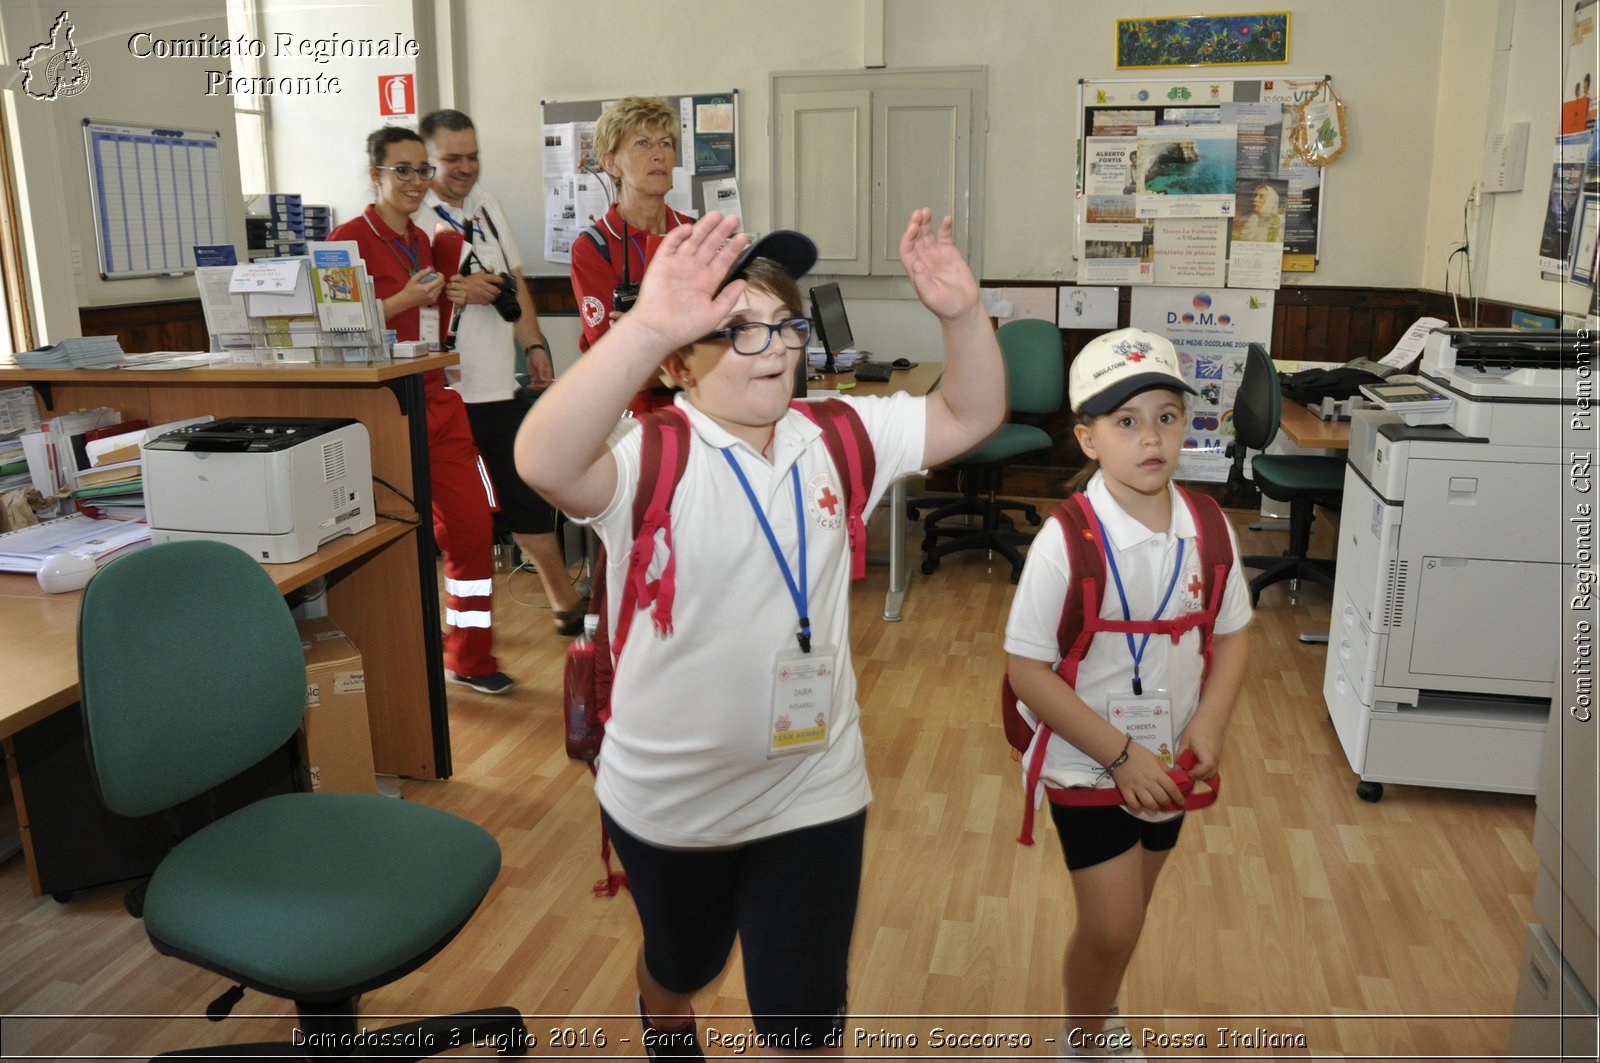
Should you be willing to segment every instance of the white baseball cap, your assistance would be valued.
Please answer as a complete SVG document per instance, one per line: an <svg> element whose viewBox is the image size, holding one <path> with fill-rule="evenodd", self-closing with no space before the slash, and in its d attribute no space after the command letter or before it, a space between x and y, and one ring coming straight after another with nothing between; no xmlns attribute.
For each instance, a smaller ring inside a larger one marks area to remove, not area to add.
<svg viewBox="0 0 1600 1063"><path fill-rule="evenodd" d="M1132 396L1142 391L1158 387L1196 394L1197 390L1183 378L1174 346L1165 337L1136 328L1129 327L1098 336L1087 343L1071 362L1069 377L1069 399L1072 412L1100 415L1116 409Z"/></svg>

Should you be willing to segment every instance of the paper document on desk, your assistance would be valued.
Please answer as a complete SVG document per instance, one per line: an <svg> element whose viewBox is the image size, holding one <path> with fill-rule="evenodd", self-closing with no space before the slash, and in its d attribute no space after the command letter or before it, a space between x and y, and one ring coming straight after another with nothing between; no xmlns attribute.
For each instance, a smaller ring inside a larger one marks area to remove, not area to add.
<svg viewBox="0 0 1600 1063"><path fill-rule="evenodd" d="M81 514L75 514L0 535L0 571L36 574L45 558L58 553L68 553L92 559L100 566L130 547L149 540L149 527L143 521L108 521L96 520Z"/></svg>

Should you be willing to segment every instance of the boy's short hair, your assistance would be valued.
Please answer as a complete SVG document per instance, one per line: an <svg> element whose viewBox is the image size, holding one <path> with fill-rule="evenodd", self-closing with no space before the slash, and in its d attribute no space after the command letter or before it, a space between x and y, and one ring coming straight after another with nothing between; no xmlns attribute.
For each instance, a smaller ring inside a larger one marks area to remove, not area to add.
<svg viewBox="0 0 1600 1063"><path fill-rule="evenodd" d="M750 287L769 293L780 301L792 313L800 317L804 314L801 294L796 279L771 259L761 258L753 260L746 265L742 274Z"/></svg>
<svg viewBox="0 0 1600 1063"><path fill-rule="evenodd" d="M1137 393L1157 387L1198 395L1195 388L1183 378L1174 346L1164 336L1131 327L1098 336L1088 342L1071 362L1068 388L1071 411L1076 414L1095 416L1112 412Z"/></svg>

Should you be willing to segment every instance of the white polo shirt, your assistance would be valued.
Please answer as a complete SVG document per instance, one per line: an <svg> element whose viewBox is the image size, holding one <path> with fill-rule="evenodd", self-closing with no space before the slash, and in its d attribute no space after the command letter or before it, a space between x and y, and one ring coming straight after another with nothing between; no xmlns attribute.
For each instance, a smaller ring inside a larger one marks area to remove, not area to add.
<svg viewBox="0 0 1600 1063"><path fill-rule="evenodd" d="M511 399L516 390L514 324L503 319L492 304L474 304L463 307L457 330L456 349L461 362L445 370L448 383L468 404ZM412 221L431 237L437 227L451 224L440 217L436 208L446 211L475 253L477 261L472 272L488 271L494 273L521 269L522 259L507 215L496 199L478 184L467 194L461 207L450 207L430 188ZM485 212L492 220L493 230L485 219Z"/></svg>
<svg viewBox="0 0 1600 1063"><path fill-rule="evenodd" d="M1198 592L1201 568L1193 515L1171 484L1172 528L1157 533L1126 513L1111 495L1098 472L1084 489L1106 532L1127 597L1131 617L1136 620L1173 618L1202 608ZM1068 583L1072 577L1062 526L1049 518L1031 544L1008 619L1004 647L1007 653L1059 665L1061 657L1056 639ZM1203 668L1200 631L1192 628L1175 645L1168 636L1151 635L1139 663L1142 686L1147 697L1160 690L1171 700L1175 740L1191 722L1198 704ZM1106 717L1108 696L1131 694L1134 664L1125 634L1108 632L1096 635L1079 666L1074 691L1095 711ZM1055 787L1092 786L1103 774L1103 766L1058 735L1051 734L1041 777ZM1222 635L1244 628L1253 617L1236 541L1230 526L1229 543L1233 556L1213 634ZM1108 567L1099 616L1106 619L1123 620L1121 601ZM1184 541L1183 567L1171 598L1159 618L1153 615L1174 573L1179 539ZM1026 719L1035 724L1037 719L1019 702ZM1025 767L1033 755L1032 747L1022 758ZM1110 779L1100 779L1102 786L1114 786ZM1144 636L1134 635L1135 646Z"/></svg>
<svg viewBox="0 0 1600 1063"><path fill-rule="evenodd" d="M775 427L771 463L699 412L682 393L675 402L688 416L695 437L673 502L671 528L677 581L670 636L657 633L646 610L637 612L614 678L612 710L599 760L596 793L603 807L627 832L659 846L692 848L735 845L853 815L870 801L849 645L850 560L841 504L842 486L816 424L791 409ZM722 454L729 448L761 503L792 572L798 580L798 528L791 469L798 466L804 509L813 647L835 646L837 663L828 747L815 755L767 758L777 654L797 648L798 612L747 496ZM925 438L925 399L901 395L847 400L859 414L874 445L876 472L866 503L869 513L895 479L921 468ZM615 632L632 537L632 508L637 486L641 435L633 419L622 420L608 442L618 466L616 495L593 521L608 551L608 629ZM659 538L650 577L658 576L663 555Z"/></svg>

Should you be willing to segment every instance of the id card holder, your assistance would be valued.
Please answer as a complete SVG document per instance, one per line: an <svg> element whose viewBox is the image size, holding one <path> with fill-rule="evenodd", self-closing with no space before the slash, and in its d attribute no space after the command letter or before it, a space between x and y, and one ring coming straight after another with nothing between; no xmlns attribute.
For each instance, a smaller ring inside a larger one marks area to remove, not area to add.
<svg viewBox="0 0 1600 1063"><path fill-rule="evenodd" d="M1170 769L1176 760L1172 732L1172 703L1165 691L1155 690L1143 696L1109 696L1107 706L1107 719L1115 727L1155 755L1165 768Z"/></svg>
<svg viewBox="0 0 1600 1063"><path fill-rule="evenodd" d="M440 314L437 306L424 306L419 308L419 340L429 345L430 349L436 350L441 349L440 329Z"/></svg>
<svg viewBox="0 0 1600 1063"><path fill-rule="evenodd" d="M808 654L794 648L778 655L774 668L774 688L768 738L768 759L794 755L810 755L826 749L829 741L830 719L837 658L835 646L819 644Z"/></svg>

